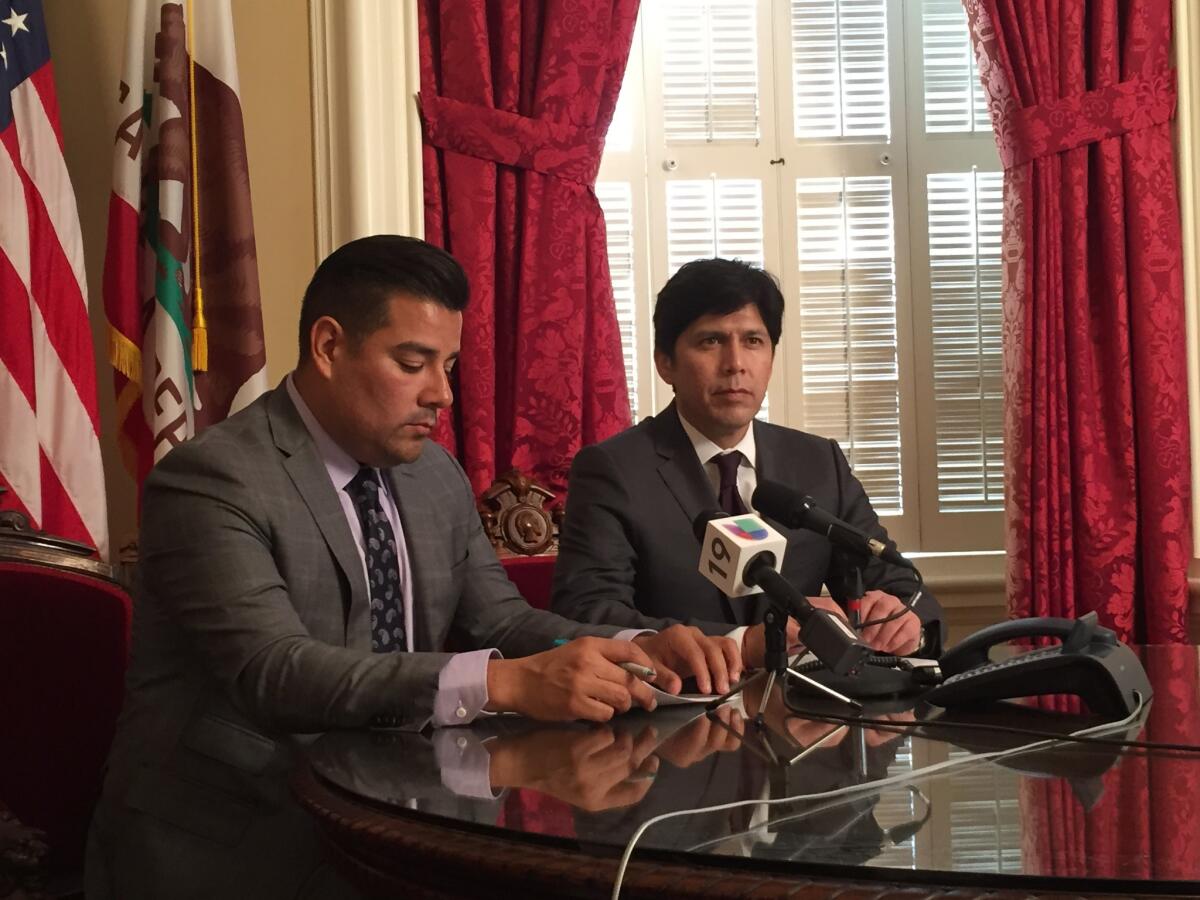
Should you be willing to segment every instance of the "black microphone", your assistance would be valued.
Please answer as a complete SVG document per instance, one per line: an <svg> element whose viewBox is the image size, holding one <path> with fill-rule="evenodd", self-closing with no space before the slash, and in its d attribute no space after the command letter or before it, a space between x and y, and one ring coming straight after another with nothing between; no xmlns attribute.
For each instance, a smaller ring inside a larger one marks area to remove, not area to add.
<svg viewBox="0 0 1200 900"><path fill-rule="evenodd" d="M889 563L914 570L914 565L892 547L822 509L812 498L777 482L764 480L759 482L752 498L754 508L788 527L808 529L824 535L832 542L860 554L873 556Z"/></svg>
<svg viewBox="0 0 1200 900"><path fill-rule="evenodd" d="M781 545L787 542L753 514L732 517L722 511L706 510L696 517L693 530L702 544L700 572L730 598L747 594L745 587L761 589L779 608L795 617L800 624L800 637L805 646L827 668L840 675L855 672L873 652L841 617L816 607L777 571L782 559L782 547L777 554L771 549L773 536ZM779 654L786 666L786 653L780 636Z"/></svg>

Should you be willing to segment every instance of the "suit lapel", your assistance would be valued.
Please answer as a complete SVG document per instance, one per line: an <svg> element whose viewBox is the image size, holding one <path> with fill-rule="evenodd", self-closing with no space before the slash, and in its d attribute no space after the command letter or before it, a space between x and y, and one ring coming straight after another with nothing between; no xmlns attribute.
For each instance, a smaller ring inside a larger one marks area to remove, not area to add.
<svg viewBox="0 0 1200 900"><path fill-rule="evenodd" d="M690 441L679 420L675 407L673 403L665 411L653 419L653 436L655 448L662 460L658 472L679 504L691 524L704 509L718 509L718 500Z"/></svg>
<svg viewBox="0 0 1200 900"><path fill-rule="evenodd" d="M786 454L776 439L776 435L773 430L757 420L753 422L756 450L756 475L759 483L766 480L792 485L796 483L795 460L786 460Z"/></svg>
<svg viewBox="0 0 1200 900"><path fill-rule="evenodd" d="M346 577L351 590L350 608L345 611L347 625L358 610L368 610L369 604L361 556L355 544L342 507L325 465L284 387L280 386L274 391L268 402L268 415L276 445L285 456L284 468L317 525L336 562Z"/></svg>

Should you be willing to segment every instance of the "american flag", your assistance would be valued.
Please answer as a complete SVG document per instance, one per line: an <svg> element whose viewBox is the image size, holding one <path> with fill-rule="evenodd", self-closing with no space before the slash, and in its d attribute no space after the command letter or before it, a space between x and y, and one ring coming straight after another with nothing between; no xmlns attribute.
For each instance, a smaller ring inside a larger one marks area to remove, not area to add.
<svg viewBox="0 0 1200 900"><path fill-rule="evenodd" d="M101 464L94 361L80 228L73 191L63 155L63 142L44 17L38 0L0 0L0 215L0 485L9 489L2 502L27 514L35 527L94 546L105 556L108 542L104 478Z"/></svg>

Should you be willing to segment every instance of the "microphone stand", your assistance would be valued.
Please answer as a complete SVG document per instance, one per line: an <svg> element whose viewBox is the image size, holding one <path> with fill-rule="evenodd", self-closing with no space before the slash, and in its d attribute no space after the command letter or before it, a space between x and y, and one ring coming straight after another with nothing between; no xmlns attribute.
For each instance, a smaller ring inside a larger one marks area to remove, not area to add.
<svg viewBox="0 0 1200 900"><path fill-rule="evenodd" d="M786 628L789 612L777 597L778 591L768 589L766 591L770 603L763 617L764 641L764 665L762 670L750 679L766 677L766 685L754 717L754 724L761 730L765 725L765 710L776 681L783 681L790 677L830 696L857 711L863 707L856 701L790 667L787 651ZM706 713L710 713L724 705L744 690L749 680L734 687L730 691L710 702L706 707ZM764 567L753 580L761 587L770 588L776 586L770 583L776 579L783 583L782 577L768 567ZM798 608L793 610L802 624L814 613L810 605L807 610Z"/></svg>
<svg viewBox="0 0 1200 900"><path fill-rule="evenodd" d="M766 685L754 720L757 727L764 727L764 713L772 688L777 680L784 681L789 677L818 690L856 710L862 710L861 704L829 687L790 667L786 643L786 626L788 615L773 599L763 618L765 647L764 660L764 670L767 674Z"/></svg>

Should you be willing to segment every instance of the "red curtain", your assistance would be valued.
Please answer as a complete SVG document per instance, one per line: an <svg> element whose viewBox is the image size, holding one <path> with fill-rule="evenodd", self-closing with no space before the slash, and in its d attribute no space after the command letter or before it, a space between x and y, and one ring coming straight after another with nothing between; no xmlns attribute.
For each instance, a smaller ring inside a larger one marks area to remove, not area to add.
<svg viewBox="0 0 1200 900"><path fill-rule="evenodd" d="M456 451L477 494L488 487L498 473L516 465L554 491L565 488L570 462L578 448L626 429L631 420L608 262L603 215L593 190L607 128L612 118L631 45L639 0L527 0L483 3L458 0L420 0L419 12L427 240L447 248L463 264L471 283L471 302L465 315L454 414L445 418L437 439Z"/></svg>
<svg viewBox="0 0 1200 900"><path fill-rule="evenodd" d="M1017 615L1077 615L1093 609L1125 638L1147 643L1186 641L1186 569L1191 553L1189 449L1181 243L1170 124L1175 105L1174 72L1168 67L1172 0L964 0L1005 171L1003 261L1008 581L1011 612Z"/></svg>

